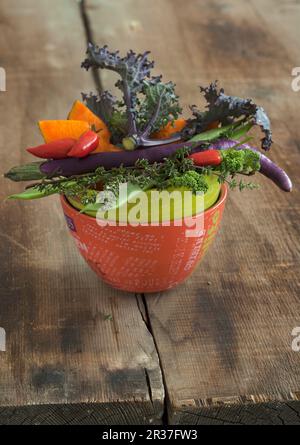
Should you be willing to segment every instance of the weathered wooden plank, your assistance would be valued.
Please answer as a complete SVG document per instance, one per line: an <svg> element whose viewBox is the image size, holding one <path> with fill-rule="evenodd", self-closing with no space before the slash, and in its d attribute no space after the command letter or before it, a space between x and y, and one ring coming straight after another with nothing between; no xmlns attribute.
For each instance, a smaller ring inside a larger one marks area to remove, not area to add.
<svg viewBox="0 0 300 445"><path fill-rule="evenodd" d="M271 2L267 0L236 2L232 0L203 2L168 0L107 2L103 0L88 0L89 16L96 41L100 44L107 43L113 48L141 50L150 49L156 62L157 71L175 82L185 105L196 102L196 86L218 78L229 93L252 97L265 106L273 121L275 144L270 156L290 173L296 189L290 196L280 192L269 182L262 178L257 178L263 189L255 192L233 193L229 200L219 238L191 279L171 292L146 297L150 320L162 363L168 397L170 423L299 423L300 355L291 349L291 330L299 324L299 203L299 152L300 130L297 122L299 96L291 90L291 68L299 64L299 32L300 5L295 2Z"/></svg>
<svg viewBox="0 0 300 445"><path fill-rule="evenodd" d="M161 418L164 394L158 358L152 337L147 328L135 295L119 293L104 285L89 269L80 257L68 233L57 197L26 203L2 201L6 195L23 187L1 179L1 267L0 290L1 295L0 326L6 330L7 338L6 352L0 352L0 424L13 423L158 423ZM2 0L0 18L3 31L0 38L1 52L0 63L7 71L7 92L0 94L1 122L0 127L2 170L8 170L12 165L30 160L23 148L40 141L35 122L39 119L64 118L73 101L83 91L93 89L91 76L79 68L87 45L77 3L73 1L26 1Z"/></svg>

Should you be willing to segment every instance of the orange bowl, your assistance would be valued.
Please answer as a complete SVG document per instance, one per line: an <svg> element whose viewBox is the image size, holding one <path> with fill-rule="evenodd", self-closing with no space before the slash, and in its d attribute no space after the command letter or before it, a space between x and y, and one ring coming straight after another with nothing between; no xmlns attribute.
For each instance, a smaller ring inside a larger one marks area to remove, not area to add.
<svg viewBox="0 0 300 445"><path fill-rule="evenodd" d="M141 293L157 292L169 289L174 287L189 277L208 249L215 237L220 224L227 197L227 185L222 185L219 198L215 205L205 211L194 216L189 217L185 224L177 225L176 221L167 225L161 223L154 225L121 226L115 225L99 225L96 219L79 212L62 195L61 202L68 227L74 239L81 254L93 270L107 283L120 290ZM200 231L194 230L193 236L187 236L187 224L189 228L202 227Z"/></svg>

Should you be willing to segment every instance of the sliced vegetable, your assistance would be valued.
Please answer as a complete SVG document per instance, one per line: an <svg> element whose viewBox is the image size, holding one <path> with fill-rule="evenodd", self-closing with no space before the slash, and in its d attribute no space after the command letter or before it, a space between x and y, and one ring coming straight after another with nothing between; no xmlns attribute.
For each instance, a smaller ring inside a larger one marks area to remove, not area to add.
<svg viewBox="0 0 300 445"><path fill-rule="evenodd" d="M47 143L64 138L72 138L77 140L82 134L90 129L90 125L88 122L76 120L46 120L44 121L39 121L38 125L46 143Z"/></svg>
<svg viewBox="0 0 300 445"><path fill-rule="evenodd" d="M110 138L110 133L105 123L84 104L81 101L77 100L74 103L68 116L68 120L84 121L89 123L91 127L94 127L95 131L102 130L102 134L105 135L108 142Z"/></svg>
<svg viewBox="0 0 300 445"><path fill-rule="evenodd" d="M89 130L82 135L80 137L75 143L72 148L68 153L68 157L72 157L81 158L86 157L88 154L96 149L99 143L99 138L97 134L93 131Z"/></svg>
<svg viewBox="0 0 300 445"><path fill-rule="evenodd" d="M64 138L66 139L61 139L44 144L34 147L30 147L26 149L29 153L40 158L49 159L61 159L66 158L68 153L71 149L76 141L71 138Z"/></svg>
<svg viewBox="0 0 300 445"><path fill-rule="evenodd" d="M219 150L206 150L202 152L195 153L189 156L189 158L193 160L195 165L200 166L217 166L221 164L222 160L222 156Z"/></svg>

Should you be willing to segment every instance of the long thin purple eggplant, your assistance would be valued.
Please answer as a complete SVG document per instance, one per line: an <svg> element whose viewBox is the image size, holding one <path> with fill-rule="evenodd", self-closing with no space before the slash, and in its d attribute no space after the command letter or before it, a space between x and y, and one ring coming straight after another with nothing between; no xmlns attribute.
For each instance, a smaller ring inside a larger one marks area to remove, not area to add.
<svg viewBox="0 0 300 445"><path fill-rule="evenodd" d="M162 162L164 158L168 158L180 148L185 147L192 149L192 153L203 149L203 140L196 142L180 142L167 144L159 146L151 147L144 149L137 149L131 152L127 151L121 152L106 152L88 155L84 158L69 158L57 160L51 160L44 162L35 162L30 164L14 167L5 174L6 177L14 181L23 181L43 179L47 177L60 176L69 177L74 175L78 175L95 171L99 167L103 167L106 169L111 169L123 165L126 167L134 165L137 160L142 159L147 159L149 163Z"/></svg>
<svg viewBox="0 0 300 445"><path fill-rule="evenodd" d="M255 148L247 144L242 144L237 146L238 141L230 140L219 140L219 141L210 145L209 149L225 150L234 147L237 149L249 149L258 153L260 157L260 164L261 166L259 172L270 179L280 188L284 191L288 192L292 191L292 184L291 180L285 171L258 150Z"/></svg>
<svg viewBox="0 0 300 445"><path fill-rule="evenodd" d="M131 152L126 151L122 152L106 152L94 154L81 159L74 158L59 160L52 160L41 164L40 168L41 172L48 176L56 174L68 177L69 176L86 173L90 172L101 166L107 169L118 167L122 164L126 167L134 165L137 160L142 159L147 159L149 163L160 162L165 158L169 157L180 148L185 147L189 147L199 151L199 147L201 147L201 143L196 144L187 142L181 142L179 143L169 144L143 149L138 149Z"/></svg>

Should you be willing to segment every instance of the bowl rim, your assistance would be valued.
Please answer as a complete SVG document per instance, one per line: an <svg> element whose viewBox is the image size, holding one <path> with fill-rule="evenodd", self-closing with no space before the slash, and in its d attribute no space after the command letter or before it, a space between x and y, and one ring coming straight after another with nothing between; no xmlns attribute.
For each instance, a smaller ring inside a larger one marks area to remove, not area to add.
<svg viewBox="0 0 300 445"><path fill-rule="evenodd" d="M219 196L214 205L202 212L197 214L189 217L187 218L195 218L203 214L204 215L208 215L213 212L225 202L227 198L228 194L228 187L224 182L221 186ZM68 209L76 214L76 216L79 216L84 219L90 220L94 222L95 222L96 218L89 215L83 214L85 213L80 213L80 211L74 207L72 205L68 200L65 195L60 195L60 199L62 204L68 208ZM169 222L170 222L172 226L174 222L179 221L181 220L179 219L175 219L177 220L169 221L164 221L164 223ZM156 226L164 226L161 222ZM118 224L115 225L118 226ZM142 223L141 226L143 225Z"/></svg>

